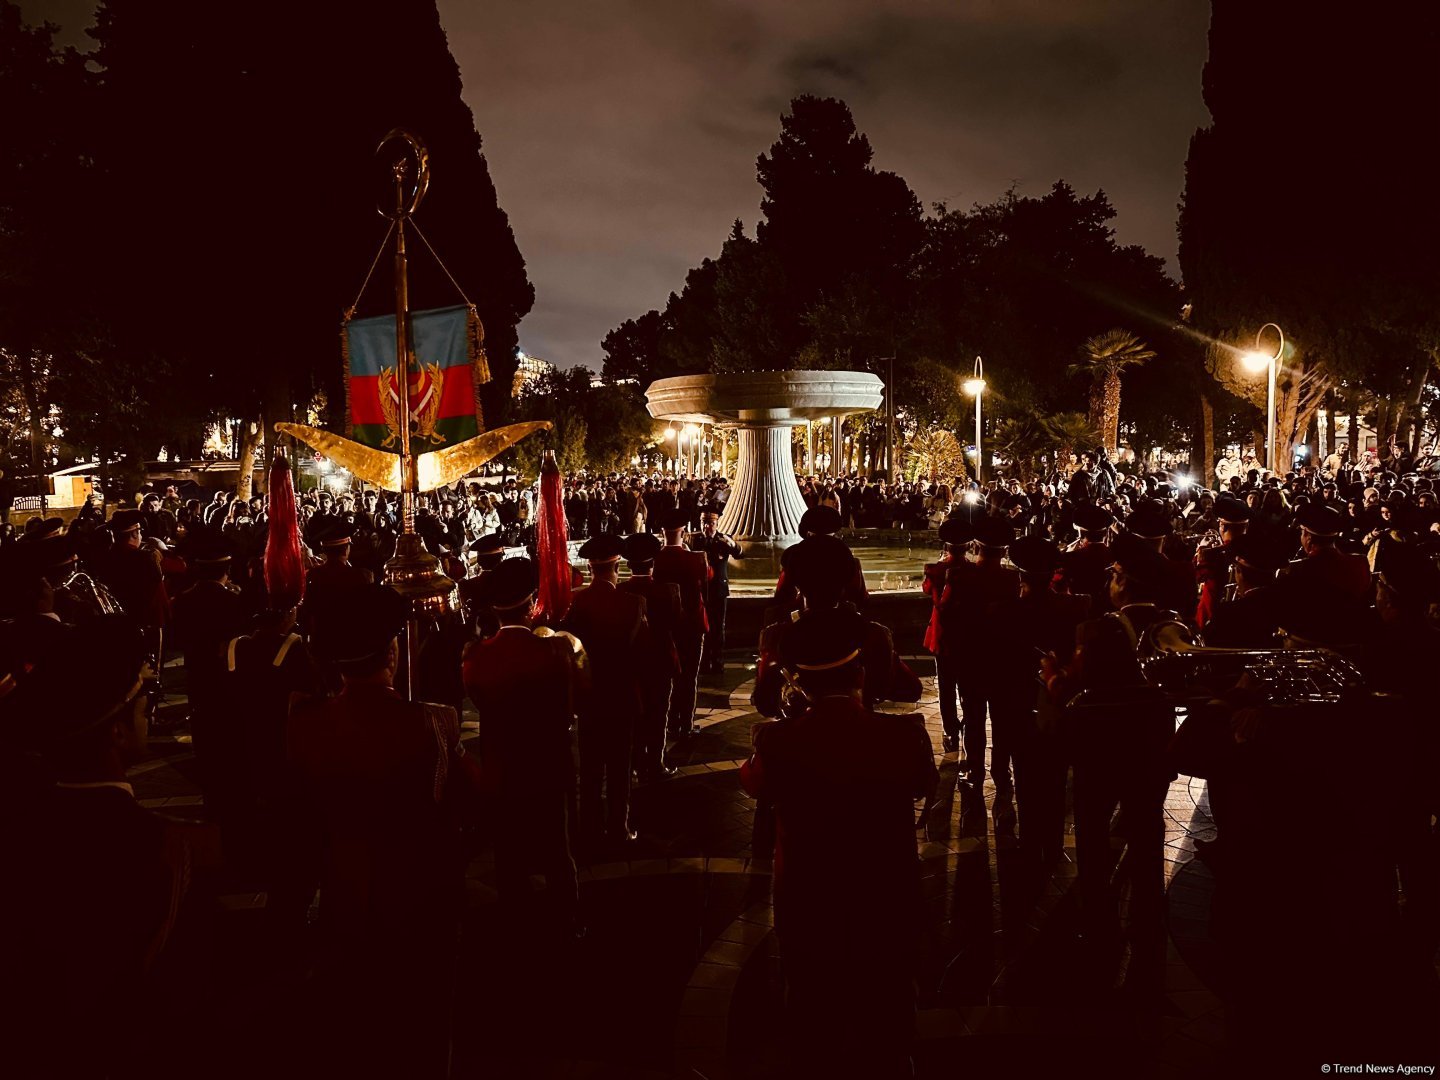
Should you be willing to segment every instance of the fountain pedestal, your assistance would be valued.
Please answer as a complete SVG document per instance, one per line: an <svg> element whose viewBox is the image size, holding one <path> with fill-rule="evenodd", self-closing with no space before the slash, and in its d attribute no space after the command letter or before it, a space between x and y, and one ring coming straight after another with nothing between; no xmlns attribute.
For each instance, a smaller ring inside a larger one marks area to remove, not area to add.
<svg viewBox="0 0 1440 1080"><path fill-rule="evenodd" d="M734 536L743 552L732 572L748 577L777 574L780 552L799 540L798 522L806 507L796 479L791 450L791 428L809 422L878 409L884 387L878 376L860 371L772 371L679 377L654 381L647 390L647 407L654 418L689 423L706 423L737 430L740 446L735 480L719 524L720 530Z"/></svg>

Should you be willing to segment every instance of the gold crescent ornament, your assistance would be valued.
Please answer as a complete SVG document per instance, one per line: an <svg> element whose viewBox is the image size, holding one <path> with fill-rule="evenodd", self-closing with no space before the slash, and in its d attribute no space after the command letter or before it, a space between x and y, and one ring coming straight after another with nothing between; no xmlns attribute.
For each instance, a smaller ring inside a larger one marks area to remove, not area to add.
<svg viewBox="0 0 1440 1080"><path fill-rule="evenodd" d="M417 490L426 491L449 485L483 465L531 434L553 427L549 421L530 421L497 428L440 450L421 453L416 457ZM317 450L362 480L390 491L403 491L401 456L366 446L333 433L304 425L280 422L275 424L275 431L287 434Z"/></svg>

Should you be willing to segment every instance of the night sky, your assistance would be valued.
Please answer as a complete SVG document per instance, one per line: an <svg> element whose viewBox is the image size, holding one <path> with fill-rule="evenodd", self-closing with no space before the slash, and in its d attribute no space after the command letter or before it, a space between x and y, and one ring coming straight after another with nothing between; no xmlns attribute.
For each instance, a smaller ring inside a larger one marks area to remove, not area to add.
<svg viewBox="0 0 1440 1080"><path fill-rule="evenodd" d="M523 348L562 365L601 366L600 338L622 320L661 305L699 259L715 254L735 217L754 229L760 198L753 161L777 136L780 116L791 96L806 92L844 98L875 149L875 166L903 175L923 202L963 206L994 199L1013 183L1022 194L1040 194L1061 177L1084 193L1101 186L1118 207L1117 236L1174 261L1174 222L1189 137L1208 117L1199 93L1209 14L1206 0L689 0L680 4L641 0L440 0L440 10L498 189L537 293L535 308L519 328ZM26 0L26 15L59 21L76 44L94 3L86 0Z"/></svg>

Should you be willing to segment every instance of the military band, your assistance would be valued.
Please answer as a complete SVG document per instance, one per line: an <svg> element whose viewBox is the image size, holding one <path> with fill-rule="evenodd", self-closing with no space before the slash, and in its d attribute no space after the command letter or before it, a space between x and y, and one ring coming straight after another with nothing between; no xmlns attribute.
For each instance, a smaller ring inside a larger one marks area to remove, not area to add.
<svg viewBox="0 0 1440 1080"><path fill-rule="evenodd" d="M1367 557L1345 548L1343 516L1317 500L1277 525L1237 499L1221 498L1203 535L1182 536L1173 504L1157 497L1122 515L1082 502L1057 521L1057 539L1032 533L1011 498L966 508L938 527L939 558L924 565L925 632L939 691L939 746L932 745L921 718L887 706L921 700L921 678L897 649L893 629L866 616L864 573L829 506L807 512L800 541L787 549L759 641L752 704L763 717L742 783L780 822L774 899L786 980L798 1023L823 1026L843 1014L862 1036L853 1053L881 1073L902 1056L913 1015L916 802L933 803L941 763L953 778L956 806L986 806L996 835L1048 869L1064 856L1067 799L1073 809L1082 935L1103 941L1121 933L1113 820L1122 817L1127 934L1161 919L1165 794L1178 771L1208 778L1219 832L1204 857L1225 859L1227 881L1256 892L1267 878L1254 836L1273 825L1274 807L1255 795L1253 761L1307 738L1286 708L1354 710L1393 764L1398 788L1377 804L1392 835L1378 859L1405 891L1415 935L1440 942L1440 875L1432 848L1440 782L1428 667L1440 634L1432 620L1440 583L1431 549L1401 530L1379 530ZM532 874L546 879L541 923L564 940L583 934L575 856L620 860L650 827L633 787L671 782L698 732L699 678L723 672L731 563L744 554L709 507L692 534L688 509L669 510L660 535L596 533L577 548L589 572L561 617L535 622L538 569L492 533L465 542L453 563L462 609L429 639L455 644L443 661L478 718L473 743L462 742L458 696L423 678L415 702L396 690L409 604L351 559L357 523L339 512L310 527L303 597L270 590L259 611L230 573L241 566L222 532L194 521L171 541L184 578L166 582L160 510L116 513L101 544L47 525L5 549L0 561L9 618L0 628L0 702L33 702L32 673L124 612L183 654L188 712L207 813L219 823L228 858L270 893L277 933L299 933L317 883L330 975L351 980L335 1000L370 1009L383 999L422 1026L432 1021L423 1001L399 1002L387 985L440 978L427 964L453 941L458 910L457 843L462 824L484 817L494 839L499 902L512 918L534 919ZM827 950L851 906L827 912L822 882L841 841L886 874L866 876L862 891L888 928L836 968ZM839 824L825 792L838 783L850 794ZM372 972L354 971L347 949L382 959ZM1134 976L1164 961L1135 948ZM20 775L18 786L45 789L43 777Z"/></svg>

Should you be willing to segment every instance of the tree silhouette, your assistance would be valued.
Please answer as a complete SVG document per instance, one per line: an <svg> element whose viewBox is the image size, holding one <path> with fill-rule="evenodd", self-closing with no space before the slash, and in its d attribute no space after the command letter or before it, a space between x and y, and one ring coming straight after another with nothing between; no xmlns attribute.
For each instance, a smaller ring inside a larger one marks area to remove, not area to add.
<svg viewBox="0 0 1440 1080"><path fill-rule="evenodd" d="M58 440L50 414L75 387L64 373L79 369L100 340L94 308L100 281L85 253L91 223L81 208L92 204L98 183L89 156L95 86L82 58L75 50L55 47L53 25L26 26L16 4L0 0L0 169L0 390L7 402L6 460L1 466L7 473L30 472L35 485L77 433L67 417ZM8 460L11 446L24 464Z"/></svg>
<svg viewBox="0 0 1440 1080"><path fill-rule="evenodd" d="M484 391L490 425L502 421L515 364L515 326L534 300L508 221L500 208L434 3L341 4L332 0L292 6L280 33L268 9L187 4L174 0L106 0L96 26L105 136L97 151L108 178L103 252L116 288L112 318L123 341L159 351L175 363L169 418L194 431L220 408L243 417L265 415L268 440L274 423L323 390L335 424L344 399L337 329L385 232L375 206L384 193L385 169L372 155L381 138L394 126L410 128L428 143L435 179L416 221L480 311L494 380ZM413 238L411 303L415 309L456 302L456 289ZM382 263L359 314L393 311L387 263ZM156 299L163 299L165 318L156 320Z"/></svg>
<svg viewBox="0 0 1440 1080"><path fill-rule="evenodd" d="M1370 19L1317 5L1299 17L1285 6L1214 0L1203 91L1213 122L1192 137L1179 224L1180 262L1194 311L1193 324L1213 342L1209 367L1220 380L1263 409L1264 379L1244 383L1235 369L1239 353L1252 347L1257 328L1270 321L1281 325L1291 346L1277 380L1277 460L1285 462L1330 388L1342 383L1403 400L1412 420L1440 341L1440 321L1432 301L1440 287L1440 206L1429 189L1429 148L1413 134L1414 110L1435 97L1426 59L1440 33L1440 9L1416 4ZM1283 54L1283 72L1258 61Z"/></svg>
<svg viewBox="0 0 1440 1080"><path fill-rule="evenodd" d="M604 338L607 375L650 379L687 372L796 367L858 367L875 355L888 354L907 317L910 287L925 234L921 205L900 177L871 168L872 149L842 101L801 96L782 119L779 138L757 162L757 175L763 190L762 218L752 239L737 220L716 257L689 271L682 291L672 293L664 309L627 322Z"/></svg>

